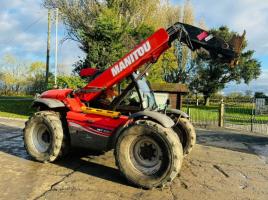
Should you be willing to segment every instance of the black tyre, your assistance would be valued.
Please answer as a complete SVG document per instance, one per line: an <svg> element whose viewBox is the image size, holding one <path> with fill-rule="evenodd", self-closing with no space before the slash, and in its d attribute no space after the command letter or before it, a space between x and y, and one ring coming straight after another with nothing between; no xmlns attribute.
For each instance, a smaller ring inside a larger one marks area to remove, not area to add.
<svg viewBox="0 0 268 200"><path fill-rule="evenodd" d="M117 166L123 175L131 182L143 188L162 187L174 179L180 171L183 159L183 152L181 143L176 133L171 129L165 128L159 124L148 120L140 120L123 130L117 141L115 149L115 157Z"/></svg>
<svg viewBox="0 0 268 200"><path fill-rule="evenodd" d="M52 162L61 156L67 154L69 147L69 139L64 133L63 125L61 120L59 114L52 111L41 111L36 113L26 122L24 130L24 141L25 147L29 155L38 161L45 162Z"/></svg>
<svg viewBox="0 0 268 200"><path fill-rule="evenodd" d="M178 135L181 141L183 149L183 153L185 157L186 156L189 155L193 148L196 143L196 134L195 130L193 126L189 120L185 118L175 118L175 125L173 128L174 130Z"/></svg>

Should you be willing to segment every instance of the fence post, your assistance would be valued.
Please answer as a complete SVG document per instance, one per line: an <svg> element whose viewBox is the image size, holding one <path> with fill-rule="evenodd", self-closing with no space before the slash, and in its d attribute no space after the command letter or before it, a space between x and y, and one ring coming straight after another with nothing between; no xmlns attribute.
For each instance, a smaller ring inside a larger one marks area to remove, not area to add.
<svg viewBox="0 0 268 200"><path fill-rule="evenodd" d="M190 111L190 107L188 107L187 110L187 114L190 118L191 112Z"/></svg>
<svg viewBox="0 0 268 200"><path fill-rule="evenodd" d="M220 105L219 112L219 119L218 123L219 127L223 127L224 125L224 103L222 98Z"/></svg>
<svg viewBox="0 0 268 200"><path fill-rule="evenodd" d="M253 98L252 102L251 117L251 132L255 131L254 130L254 126L253 128L254 123L255 111L254 113L255 109L255 105L254 107L255 103L255 98Z"/></svg>
<svg viewBox="0 0 268 200"><path fill-rule="evenodd" d="M190 110L189 105L189 97L187 97L187 102L186 100L187 104L187 108L186 112L189 116L189 111L190 113L189 108Z"/></svg>

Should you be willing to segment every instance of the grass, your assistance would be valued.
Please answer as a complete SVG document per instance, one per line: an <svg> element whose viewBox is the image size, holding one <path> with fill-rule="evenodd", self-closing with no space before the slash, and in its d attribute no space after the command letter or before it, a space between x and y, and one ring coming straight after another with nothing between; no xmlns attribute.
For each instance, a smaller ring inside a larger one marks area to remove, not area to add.
<svg viewBox="0 0 268 200"><path fill-rule="evenodd" d="M210 107L204 106L197 106L199 107L193 106L189 106L190 109L189 110L191 118L194 121L204 121L217 122L218 120L218 106L208 106ZM185 112L187 112L187 108L185 107L184 106L182 110Z"/></svg>
<svg viewBox="0 0 268 200"><path fill-rule="evenodd" d="M254 123L268 123L268 115L257 115L252 117L252 104L248 104L226 105L225 110L224 117L225 115L225 121L236 124L250 124L252 119ZM191 118L193 122L213 123L217 124L219 117L219 106L215 105L207 106L202 106L189 105L190 113ZM187 107L183 107L183 111L187 113Z"/></svg>
<svg viewBox="0 0 268 200"><path fill-rule="evenodd" d="M13 99L11 100L15 99L13 100L24 99L31 99L34 97L30 96L0 96L0 100L4 99L2 100L9 99L7 100Z"/></svg>
<svg viewBox="0 0 268 200"><path fill-rule="evenodd" d="M30 107L32 102L32 100L28 100L29 97L20 99L22 98L20 97L14 98L13 97L11 101L9 98L4 98L0 97L0 115L1 117L18 118L27 119L29 115L35 111Z"/></svg>
<svg viewBox="0 0 268 200"><path fill-rule="evenodd" d="M25 119L29 117L35 110L30 107L32 102L31 97L29 96L17 97L1 96L0 99L0 117L20 118ZM238 124L250 124L251 120L252 104L237 104L235 105L230 105L226 106L225 111L225 120L231 123ZM199 122L213 124L217 124L219 116L219 106L214 104L210 106L205 106L201 105L197 107L197 106L193 105L189 105L191 119L195 122ZM253 119L255 123L268 123L268 115L256 115ZM185 105L182 110L187 113L187 108Z"/></svg>

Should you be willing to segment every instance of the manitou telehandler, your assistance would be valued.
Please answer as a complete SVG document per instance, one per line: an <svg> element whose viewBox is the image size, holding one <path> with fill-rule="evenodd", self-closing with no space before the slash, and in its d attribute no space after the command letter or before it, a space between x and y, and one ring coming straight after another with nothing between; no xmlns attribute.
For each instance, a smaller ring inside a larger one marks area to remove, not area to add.
<svg viewBox="0 0 268 200"><path fill-rule="evenodd" d="M103 72L90 68L81 71L80 76L90 76L90 82L83 88L77 90L67 89L50 90L43 93L32 103L38 110L26 123L24 131L24 141L27 152L37 161L46 162L52 162L69 152L70 146L79 146L104 152L113 149L117 167L129 181L143 188L162 187L173 180L180 171L183 159L192 149L196 140L196 134L187 114L179 110L166 108L161 110L157 107L154 95L149 84L146 80L145 75L151 64L156 62L161 54L167 50L175 39L187 46L193 51L202 49L207 51L211 57L234 66L238 59L242 43L244 37L236 36L228 43L204 30L187 24L177 23L166 30L161 28L153 34L113 65ZM137 71L143 69L141 73Z"/></svg>

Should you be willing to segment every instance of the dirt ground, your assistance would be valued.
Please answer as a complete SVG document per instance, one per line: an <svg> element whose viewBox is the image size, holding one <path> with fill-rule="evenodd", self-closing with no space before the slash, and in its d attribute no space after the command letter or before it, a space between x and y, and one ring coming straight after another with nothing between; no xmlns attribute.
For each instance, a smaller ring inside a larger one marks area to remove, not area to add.
<svg viewBox="0 0 268 200"><path fill-rule="evenodd" d="M21 132L24 122L4 119L0 119L0 199L62 199L66 200L71 199L90 199L95 200L105 199L109 200L122 199L133 199L152 200L163 199L167 200L184 199L215 199L219 200L224 199L268 199L268 136L254 135L229 131L221 129L211 130L197 129L198 143L190 156L185 159L183 165L180 175L170 186L162 189L143 190L129 184L125 179L121 177L119 172L115 166L112 151L100 156L88 155L89 152L74 151L67 159L51 164L43 164L31 160L24 150Z"/></svg>

